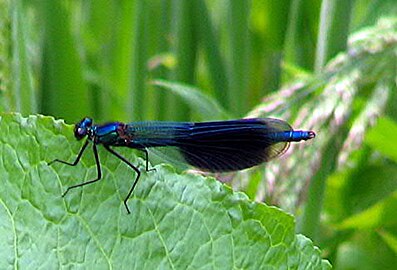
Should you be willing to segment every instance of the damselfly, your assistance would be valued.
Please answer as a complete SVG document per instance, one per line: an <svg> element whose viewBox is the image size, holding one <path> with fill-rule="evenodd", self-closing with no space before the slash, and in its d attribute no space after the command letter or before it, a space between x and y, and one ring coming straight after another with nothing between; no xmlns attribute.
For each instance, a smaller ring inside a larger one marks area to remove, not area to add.
<svg viewBox="0 0 397 270"><path fill-rule="evenodd" d="M97 145L102 144L105 149L125 163L136 172L136 177L124 201L128 213L130 213L127 203L139 180L141 173L139 169L111 147L126 147L144 151L146 163L146 171L149 171L148 164L148 148L161 147L173 147L177 149L183 158L184 162L202 170L212 172L224 172L241 170L255 166L282 155L288 148L290 142L297 142L314 138L316 134L312 131L293 130L289 124L281 120L270 118L259 118L209 122L138 122L125 124L118 122L114 122L102 125L94 125L91 118L85 118L75 125L74 136L79 140L88 137L73 163L57 159L51 161L49 165L55 162L59 162L71 166L77 165L89 143L91 142L96 163L97 171L97 177L92 180L68 187L63 196L64 196L72 189L99 181L103 177L97 149Z"/></svg>

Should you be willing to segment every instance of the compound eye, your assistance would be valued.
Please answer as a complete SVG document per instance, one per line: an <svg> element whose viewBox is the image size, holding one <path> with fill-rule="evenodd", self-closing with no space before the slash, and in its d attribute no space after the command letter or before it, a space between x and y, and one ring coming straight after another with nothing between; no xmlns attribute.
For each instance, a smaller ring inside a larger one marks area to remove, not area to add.
<svg viewBox="0 0 397 270"><path fill-rule="evenodd" d="M86 129L82 128L78 128L77 131L77 135L81 137L84 137L86 134Z"/></svg>
<svg viewBox="0 0 397 270"><path fill-rule="evenodd" d="M75 137L79 140L83 138L87 135L87 129L85 128L80 127L76 126L74 132Z"/></svg>
<svg viewBox="0 0 397 270"><path fill-rule="evenodd" d="M80 122L76 124L74 130L74 134L75 138L79 140L83 138L88 135L90 128L91 130L92 123L92 119L87 117L84 117Z"/></svg>

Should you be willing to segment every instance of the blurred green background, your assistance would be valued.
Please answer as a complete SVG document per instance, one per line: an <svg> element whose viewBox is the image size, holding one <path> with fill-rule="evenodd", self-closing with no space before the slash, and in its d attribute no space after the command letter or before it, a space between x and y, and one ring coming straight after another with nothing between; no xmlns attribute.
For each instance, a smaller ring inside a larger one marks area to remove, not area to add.
<svg viewBox="0 0 397 270"><path fill-rule="evenodd" d="M310 237L336 269L393 269L397 262L397 99L396 92L397 4L395 0L320 1L310 0L218 0L214 1L160 0L143 1L101 0L60 1L46 0L0 0L0 107L3 112L16 111L25 115L39 113L65 119L70 125L87 115L98 121L183 120L197 121L246 117L277 117L287 120L297 129L313 129L319 135L310 142L294 145L284 157L259 168L238 174L230 183L237 188L244 191L253 199L275 205L294 214L298 221L297 231Z"/></svg>

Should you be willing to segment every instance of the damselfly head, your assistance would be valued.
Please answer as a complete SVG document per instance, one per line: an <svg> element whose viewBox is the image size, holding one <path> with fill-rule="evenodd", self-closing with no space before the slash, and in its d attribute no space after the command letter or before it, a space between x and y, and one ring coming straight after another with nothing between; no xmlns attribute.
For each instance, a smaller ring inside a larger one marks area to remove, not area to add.
<svg viewBox="0 0 397 270"><path fill-rule="evenodd" d="M92 119L87 117L85 117L79 122L75 125L74 131L74 135L77 140L81 140L82 139L89 134L92 124Z"/></svg>

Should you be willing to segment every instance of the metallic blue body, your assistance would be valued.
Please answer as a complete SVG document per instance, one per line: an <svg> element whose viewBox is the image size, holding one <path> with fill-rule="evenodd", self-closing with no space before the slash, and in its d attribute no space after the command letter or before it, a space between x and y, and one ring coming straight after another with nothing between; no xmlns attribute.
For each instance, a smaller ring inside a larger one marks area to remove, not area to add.
<svg viewBox="0 0 397 270"><path fill-rule="evenodd" d="M111 147L120 146L142 150L146 155L146 171L150 171L148 163L148 153L147 148L160 147L176 148L186 163L206 171L218 172L235 171L258 165L281 155L288 149L289 143L312 139L316 134L312 131L294 131L289 124L281 120L269 118L259 118L197 123L189 122L139 122L126 124L117 122L94 126L91 118L85 118L75 125L74 132L76 139L88 138L73 163L57 159L53 160L50 164L57 162L72 166L77 165L89 143L91 141L97 169L97 178L69 187L63 195L64 197L69 190L99 181L103 177L97 147L100 143L109 152L121 160L137 173L136 177L124 201L128 213L130 213L127 202L140 178L141 171Z"/></svg>
<svg viewBox="0 0 397 270"><path fill-rule="evenodd" d="M104 125L98 126L100 125L96 125L92 127L92 130L95 135L95 142L98 144L117 145L124 142L124 140L120 140L120 137L117 131L120 125L120 123L115 122L117 123L109 123Z"/></svg>
<svg viewBox="0 0 397 270"><path fill-rule="evenodd" d="M92 125L92 121L84 119L75 127L80 131L76 137L80 138L82 129L95 144L103 144L109 146L122 146L137 149L143 149L168 146L177 148L186 163L204 170L216 172L234 171L251 167L279 156L287 150L290 142L312 139L316 135L311 131L294 131L289 124L282 120L269 118L255 119L246 119L195 123L191 122L138 122L126 124L115 122L102 125Z"/></svg>

